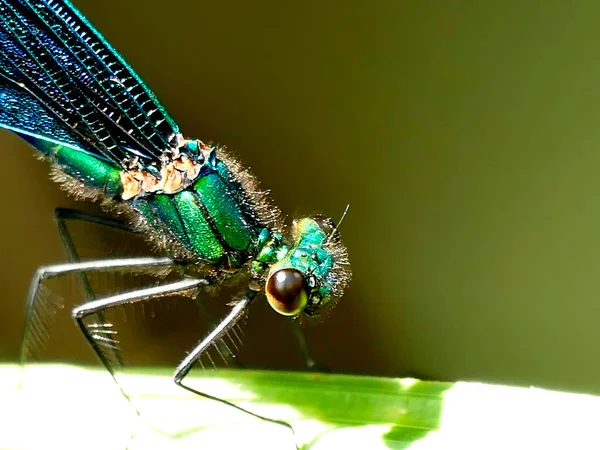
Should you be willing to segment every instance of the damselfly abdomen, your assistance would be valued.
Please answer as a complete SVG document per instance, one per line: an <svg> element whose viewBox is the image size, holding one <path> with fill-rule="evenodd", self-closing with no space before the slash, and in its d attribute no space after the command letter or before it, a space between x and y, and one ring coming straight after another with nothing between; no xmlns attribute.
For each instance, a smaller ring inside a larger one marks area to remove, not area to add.
<svg viewBox="0 0 600 450"><path fill-rule="evenodd" d="M288 230L265 192L260 191L253 176L221 147L183 136L173 119L126 62L67 0L0 0L0 126L18 135L31 144L50 165L52 178L77 199L98 202L107 210L126 219L128 228L142 235L165 256L79 261L63 228L60 233L73 261L39 270L32 283L22 357L28 357L40 328L44 328L43 299L39 291L45 279L76 273L84 280L87 273L102 271L172 270L181 276L176 280L98 299L89 288L87 301L73 310L73 316L89 343L112 375L119 358L119 343L104 316L106 311L121 305L140 303L174 294L196 297L201 289L238 277L245 282L243 296L230 304L229 312L213 330L201 339L177 367L174 377L176 384L202 395L182 382L194 364L212 347L230 352L224 341L259 293L264 293L270 305L283 316L314 316L336 304L350 278L346 250L340 241L339 233L330 219L317 216L295 220Z"/></svg>

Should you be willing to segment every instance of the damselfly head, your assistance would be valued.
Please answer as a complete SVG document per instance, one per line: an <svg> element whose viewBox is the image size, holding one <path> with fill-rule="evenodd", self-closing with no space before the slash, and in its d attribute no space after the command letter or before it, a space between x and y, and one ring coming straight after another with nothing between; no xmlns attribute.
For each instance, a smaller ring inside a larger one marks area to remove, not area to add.
<svg viewBox="0 0 600 450"><path fill-rule="evenodd" d="M267 298L271 306L282 315L296 316L303 312L310 316L316 316L324 307L332 307L341 296L351 277L346 247L341 243L339 232L331 219L320 216L314 216L293 221L291 232L291 245L287 254L270 268L265 289Z"/></svg>

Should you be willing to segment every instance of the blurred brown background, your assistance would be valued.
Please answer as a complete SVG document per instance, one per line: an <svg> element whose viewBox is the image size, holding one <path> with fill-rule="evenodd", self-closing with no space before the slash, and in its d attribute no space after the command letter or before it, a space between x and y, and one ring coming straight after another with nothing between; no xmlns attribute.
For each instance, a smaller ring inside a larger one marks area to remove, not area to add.
<svg viewBox="0 0 600 450"><path fill-rule="evenodd" d="M335 371L448 380L466 379L600 393L600 30L597 25L600 4L580 3L577 7L561 1L498 2L456 1L408 2L381 0L366 2L189 1L183 0L75 0L75 4L124 56L159 97L187 135L220 142L235 150L271 192L277 204L290 216L320 211L337 219L348 202L352 206L341 230L356 275L348 293L327 322L306 331L317 358ZM64 259L51 215L55 207L75 205L48 180L45 165L34 160L32 151L9 133L0 133L0 159L4 178L0 227L0 358L17 359L27 286L35 267ZM95 360L70 324L56 357L84 362ZM264 367L278 368L283 349L273 350L266 344ZM249 320L274 320L266 309ZM256 325L251 332L263 332L268 344L270 328Z"/></svg>

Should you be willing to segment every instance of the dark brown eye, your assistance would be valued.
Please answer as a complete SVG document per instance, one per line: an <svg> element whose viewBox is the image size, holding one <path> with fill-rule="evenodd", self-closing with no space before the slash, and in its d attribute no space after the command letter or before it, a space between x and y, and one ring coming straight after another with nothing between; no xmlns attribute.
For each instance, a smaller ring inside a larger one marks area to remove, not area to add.
<svg viewBox="0 0 600 450"><path fill-rule="evenodd" d="M303 276L298 270L288 268L279 270L272 274L269 278L266 285L266 292L267 300L274 310L283 315L290 316L294 316L300 313L305 307L308 301L308 297L306 283Z"/></svg>

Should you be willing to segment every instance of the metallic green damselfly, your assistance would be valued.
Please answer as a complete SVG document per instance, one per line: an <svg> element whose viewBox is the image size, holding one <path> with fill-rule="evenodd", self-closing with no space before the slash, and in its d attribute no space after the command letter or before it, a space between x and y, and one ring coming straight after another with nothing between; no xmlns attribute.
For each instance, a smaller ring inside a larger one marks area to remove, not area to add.
<svg viewBox="0 0 600 450"><path fill-rule="evenodd" d="M73 318L112 377L121 361L119 341L104 313L114 308L179 294L197 299L206 287L242 279L244 294L229 304L229 310L214 329L201 339L177 367L173 378L178 385L201 396L208 396L183 383L191 368L212 350L234 356L238 322L245 316L251 303L263 294L276 312L288 317L315 316L332 307L341 296L350 279L348 259L337 228L330 219L319 216L300 218L287 227L266 192L260 190L253 175L223 148L199 140L184 137L174 120L132 69L70 2L63 0L0 0L0 126L16 134L33 146L50 167L52 178L77 199L96 202L126 221L114 221L69 210L56 210L60 235L72 261L39 269L33 280L27 304L27 317L22 352L23 362L34 352L40 330L45 327L43 286L47 279L79 274L86 290L86 301L72 311ZM74 218L140 234L164 256L158 256L81 261L65 224ZM86 281L87 274L104 271L138 271L161 270L178 274L178 280L98 298Z"/></svg>

